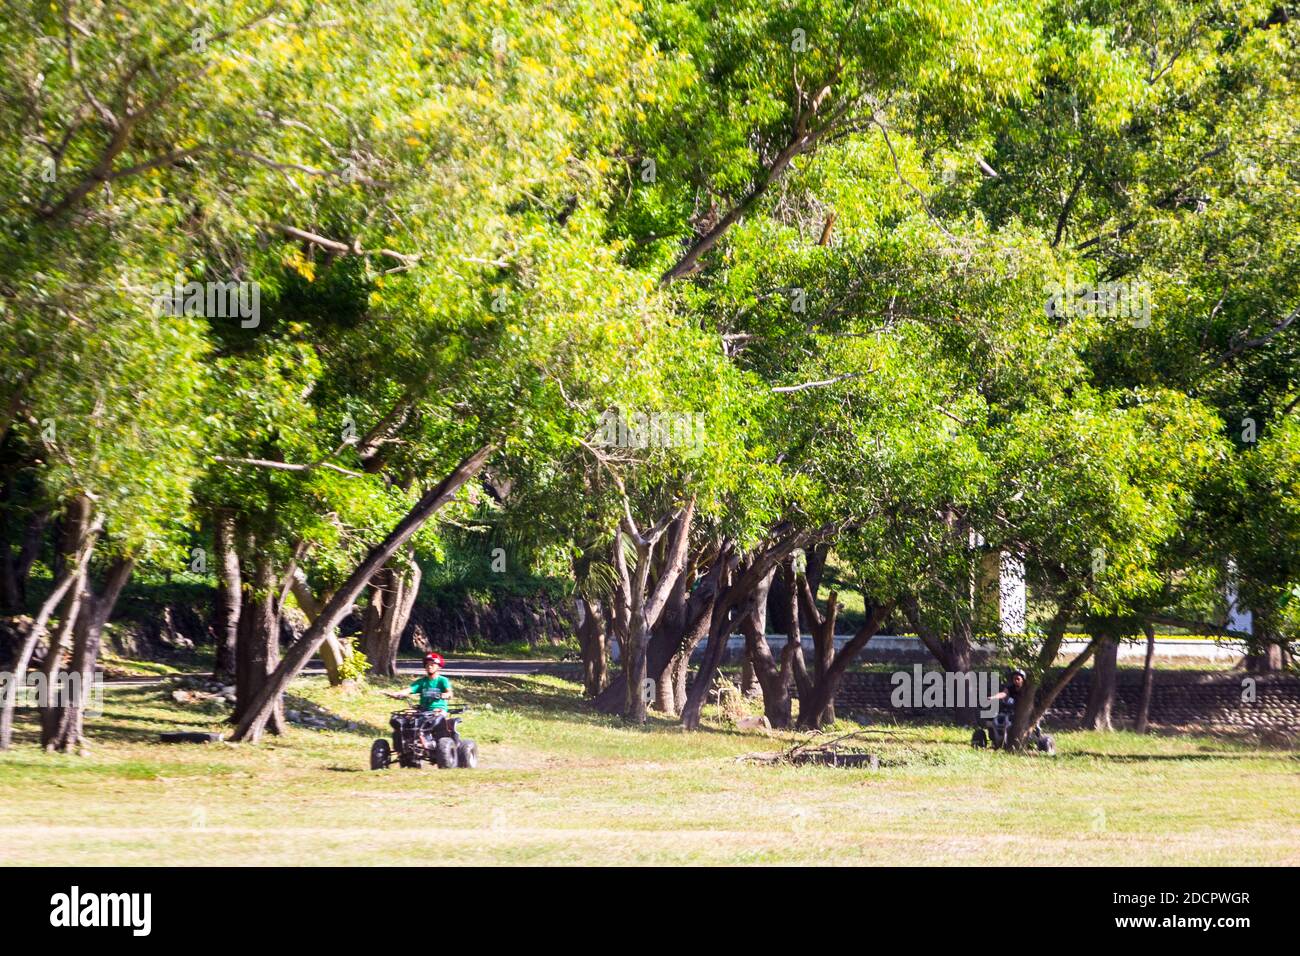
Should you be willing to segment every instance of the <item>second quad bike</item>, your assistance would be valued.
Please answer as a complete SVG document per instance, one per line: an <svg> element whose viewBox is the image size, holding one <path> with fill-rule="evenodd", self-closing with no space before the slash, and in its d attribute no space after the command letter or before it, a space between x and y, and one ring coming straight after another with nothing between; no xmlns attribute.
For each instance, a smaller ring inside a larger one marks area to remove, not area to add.
<svg viewBox="0 0 1300 956"><path fill-rule="evenodd" d="M1006 749L1013 718L1012 714L1000 713L991 718L982 718L979 725L972 734L971 745L977 748L985 748L991 744L994 749ZM1051 755L1055 755L1055 742L1052 736L1044 732L1040 720L1031 728L1026 742L1041 752Z"/></svg>
<svg viewBox="0 0 1300 956"><path fill-rule="evenodd" d="M412 709L393 712L390 716L391 740L381 738L374 741L370 753L370 766L372 770L384 769L395 763L408 768L420 768L427 762L431 762L441 769L461 768L470 769L477 767L477 745L474 740L462 737L459 731L461 718L452 715L463 713L464 708L454 708L447 711L423 711Z"/></svg>

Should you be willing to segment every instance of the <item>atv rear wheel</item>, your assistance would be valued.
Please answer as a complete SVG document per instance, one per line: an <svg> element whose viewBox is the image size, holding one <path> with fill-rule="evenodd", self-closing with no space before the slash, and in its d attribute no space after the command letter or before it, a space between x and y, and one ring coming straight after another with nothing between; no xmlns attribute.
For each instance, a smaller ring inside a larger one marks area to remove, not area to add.
<svg viewBox="0 0 1300 956"><path fill-rule="evenodd" d="M988 743L988 739L986 731L982 728L978 728L972 733L971 743L972 747L979 749L987 748Z"/></svg>
<svg viewBox="0 0 1300 956"><path fill-rule="evenodd" d="M371 748L370 755L370 769L375 770L385 769L388 765L391 755L391 751L387 740L382 738L374 741Z"/></svg>
<svg viewBox="0 0 1300 956"><path fill-rule="evenodd" d="M1044 735L1037 739L1037 746L1038 750L1049 755L1056 755L1054 739L1051 735Z"/></svg>
<svg viewBox="0 0 1300 956"><path fill-rule="evenodd" d="M477 745L474 740L466 739L462 739L457 748L458 766L461 768L472 769L477 767Z"/></svg>
<svg viewBox="0 0 1300 956"><path fill-rule="evenodd" d="M435 762L440 769L450 769L457 767L457 753L455 741L447 736L437 740L435 746Z"/></svg>

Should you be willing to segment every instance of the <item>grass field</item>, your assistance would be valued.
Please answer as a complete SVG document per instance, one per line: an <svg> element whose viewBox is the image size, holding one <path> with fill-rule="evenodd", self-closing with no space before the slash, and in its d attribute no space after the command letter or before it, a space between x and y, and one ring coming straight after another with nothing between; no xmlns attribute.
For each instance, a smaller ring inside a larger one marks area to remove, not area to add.
<svg viewBox="0 0 1300 956"><path fill-rule="evenodd" d="M157 744L160 729L221 729L221 715L175 705L163 688L112 691L91 730L94 748L85 756L47 754L36 749L31 723L22 724L17 749L0 756L0 865L272 864L867 864L1300 864L1300 756L1293 750L1270 750L1203 737L1060 733L1057 758L973 751L959 728L910 725L879 729L868 738L883 762L877 771L737 763L738 755L786 748L797 736L736 734L714 725L689 736L668 723L637 730L584 711L575 684L551 677L459 681L458 692L474 708L464 727L481 745L477 771L367 770L369 741L383 734L391 703L375 689L328 689L322 678L300 679L293 692L357 723L355 733L293 729L259 746Z"/></svg>

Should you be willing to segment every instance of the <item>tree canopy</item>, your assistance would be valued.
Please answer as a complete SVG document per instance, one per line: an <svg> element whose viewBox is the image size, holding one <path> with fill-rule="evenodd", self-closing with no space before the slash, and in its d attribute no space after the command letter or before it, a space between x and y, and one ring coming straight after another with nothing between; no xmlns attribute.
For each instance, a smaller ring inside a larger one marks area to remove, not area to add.
<svg viewBox="0 0 1300 956"><path fill-rule="evenodd" d="M801 713L830 716L837 671L889 620L950 649L987 630L1043 676L1071 619L1201 619L1223 630L1228 584L1255 613L1254 650L1288 659L1300 614L1297 492L1300 392L1296 19L1285 4L1035 0L564 1L552 4L347 0L167 4L75 1L6 8L0 39L0 376L6 613L36 615L22 642L20 671L116 561L150 569L184 569L197 546L220 568L231 673L240 675L239 736L272 730L284 685L354 609L365 615L369 663L390 667L425 566L484 534L571 585L601 632L591 654L618 643L624 672L613 707L642 720L648 699L694 724L727 636L740 631L786 685L798 675ZM864 599L867 621L843 658L822 654L804 676L797 622L780 665L765 645L766 608L783 592L806 630L824 621L810 555L832 552ZM980 563L992 552L1022 563L1036 604L1025 633L999 634L969 600ZM26 595L31 531L48 545L51 590L39 601ZM310 609L311 625L281 660L278 621L286 602ZM692 700L683 674L705 642Z"/></svg>

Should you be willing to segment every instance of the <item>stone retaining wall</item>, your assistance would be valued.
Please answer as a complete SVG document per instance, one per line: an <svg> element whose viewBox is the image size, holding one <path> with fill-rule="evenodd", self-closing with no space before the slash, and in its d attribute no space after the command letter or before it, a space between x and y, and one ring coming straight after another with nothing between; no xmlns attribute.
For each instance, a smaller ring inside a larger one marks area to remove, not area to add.
<svg viewBox="0 0 1300 956"><path fill-rule="evenodd" d="M1201 725L1231 725L1250 728L1300 730L1300 677L1285 675L1248 676L1239 672L1173 671L1156 670L1149 719L1154 723L1176 726ZM860 712L873 717L939 715L943 712L917 708L897 709L890 704L894 686L890 674L874 672L849 672L837 697L837 709ZM1086 708L1092 673L1084 670L1060 693L1048 717L1066 723L1081 718ZM1118 672L1113 718L1120 727L1134 719L1141 689L1142 672L1122 670ZM1253 689L1254 700L1242 700Z"/></svg>

